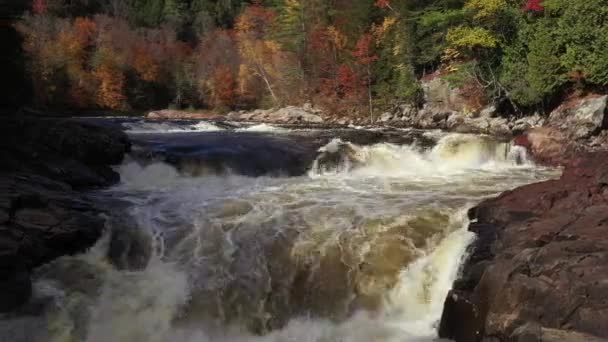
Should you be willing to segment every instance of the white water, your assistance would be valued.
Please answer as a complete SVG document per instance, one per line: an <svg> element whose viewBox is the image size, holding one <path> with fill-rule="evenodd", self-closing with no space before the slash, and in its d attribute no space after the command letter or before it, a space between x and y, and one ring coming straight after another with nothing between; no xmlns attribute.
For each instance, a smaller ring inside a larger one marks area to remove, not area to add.
<svg viewBox="0 0 608 342"><path fill-rule="evenodd" d="M323 147L308 176L289 178L249 178L235 175L186 177L167 164L157 163L144 167L131 162L119 167L123 183L109 192L133 202L130 212L139 227L154 237L154 254L147 268L140 271L117 271L106 260L107 238L85 255L63 258L38 270L35 297L52 301L41 324L39 319L12 322L10 333L0 325L0 336L24 334L23 341L82 341L235 342L434 341L445 296L458 273L466 248L475 237L467 231L466 210L484 197L526 183L554 176L554 171L541 169L527 162L522 151L476 136L446 135L432 150L422 151L416 147L385 144L362 147L337 140ZM261 336L250 331L266 324L275 327ZM33 327L47 326L43 334L32 335ZM338 158L322 158L336 153Z"/></svg>
<svg viewBox="0 0 608 342"><path fill-rule="evenodd" d="M281 133L285 133L289 132L289 130L284 128L268 124L263 123L261 124L257 124L244 128L237 129L237 131L242 132L260 132Z"/></svg>
<svg viewBox="0 0 608 342"><path fill-rule="evenodd" d="M204 121L188 124L180 124L173 122L161 122L142 121L138 122L131 122L123 123L123 127L130 133L177 133L200 132L206 132L221 131L223 129L209 122Z"/></svg>

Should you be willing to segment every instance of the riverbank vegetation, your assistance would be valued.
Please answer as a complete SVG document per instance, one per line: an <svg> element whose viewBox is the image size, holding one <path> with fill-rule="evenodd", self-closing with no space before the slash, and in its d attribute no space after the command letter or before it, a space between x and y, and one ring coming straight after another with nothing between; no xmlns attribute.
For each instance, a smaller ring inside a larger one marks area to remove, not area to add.
<svg viewBox="0 0 608 342"><path fill-rule="evenodd" d="M502 103L511 111L543 111L568 95L606 88L608 82L608 0L263 0L238 1L234 0L34 0L30 11L16 25L22 36L37 105L43 108L67 108L132 110L169 107L186 108L209 108L219 110L265 107L311 102L330 111L367 114L373 109L404 103L422 103L420 79L442 77L471 96L475 103Z"/></svg>

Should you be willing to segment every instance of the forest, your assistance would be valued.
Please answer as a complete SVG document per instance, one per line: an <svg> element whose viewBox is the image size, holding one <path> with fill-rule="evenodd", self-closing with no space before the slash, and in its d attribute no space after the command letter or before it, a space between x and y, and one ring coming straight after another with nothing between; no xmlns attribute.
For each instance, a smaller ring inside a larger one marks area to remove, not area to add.
<svg viewBox="0 0 608 342"><path fill-rule="evenodd" d="M473 107L499 103L516 112L544 111L565 98L603 89L608 85L608 0L199 0L34 0L30 10L15 25L22 38L36 105L42 108L104 109L123 112L159 108L211 109L220 113L233 109L265 108L309 102L331 111L356 114L404 103L422 104L421 80L431 77L442 77L452 85L465 90Z"/></svg>

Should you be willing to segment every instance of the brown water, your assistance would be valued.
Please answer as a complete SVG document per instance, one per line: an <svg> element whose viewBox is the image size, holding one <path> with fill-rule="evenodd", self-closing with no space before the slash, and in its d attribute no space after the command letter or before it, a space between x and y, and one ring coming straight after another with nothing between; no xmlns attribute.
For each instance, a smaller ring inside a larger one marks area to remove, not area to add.
<svg viewBox="0 0 608 342"><path fill-rule="evenodd" d="M557 176L556 170L539 168L526 160L524 152L482 136L438 135L435 148L424 150L418 147L381 144L364 147L336 140L324 147L306 175L295 177L246 177L234 174L200 174L196 177L186 176L163 162L143 166L129 161L120 167L123 183L106 193L129 201L129 213L136 227L153 245L153 255L145 270L119 271L106 259L107 237L87 254L63 258L38 270L36 277L36 299L45 303L43 313L2 321L2 335L22 336L24 341L316 341L432 341L436 335L435 330L445 297L474 236L467 231L466 210L484 198L517 186ZM279 134L289 136L289 131L283 130Z"/></svg>

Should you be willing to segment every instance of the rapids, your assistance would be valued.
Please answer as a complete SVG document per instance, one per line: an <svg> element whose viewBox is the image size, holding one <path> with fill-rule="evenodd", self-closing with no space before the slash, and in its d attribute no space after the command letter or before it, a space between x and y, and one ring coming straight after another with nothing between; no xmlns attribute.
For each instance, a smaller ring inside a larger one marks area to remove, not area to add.
<svg viewBox="0 0 608 342"><path fill-rule="evenodd" d="M466 210L486 197L517 186L554 177L559 171L537 167L526 159L525 151L487 137L433 132L424 133L425 139L435 140L434 147L415 141L409 144L377 143L366 145L352 143L339 137L326 141L294 134L290 130L266 125L228 131L200 125L206 132L141 125L130 133L136 143L134 156L118 168L123 181L116 187L96 193L100 200L119 199L122 204L112 211L106 236L86 254L61 258L36 270L34 298L26 310L0 319L0 341L159 341L201 342L212 341L299 341L322 342L345 341L434 341L444 299L475 236L467 230ZM269 172L286 166L280 160L307 163L306 172ZM246 166L252 163L268 172L251 173ZM215 172L192 172L192 165L207 170ZM237 156L238 162L218 165ZM158 146L162 146L163 158L158 158ZM182 166L185 157L190 168Z"/></svg>

